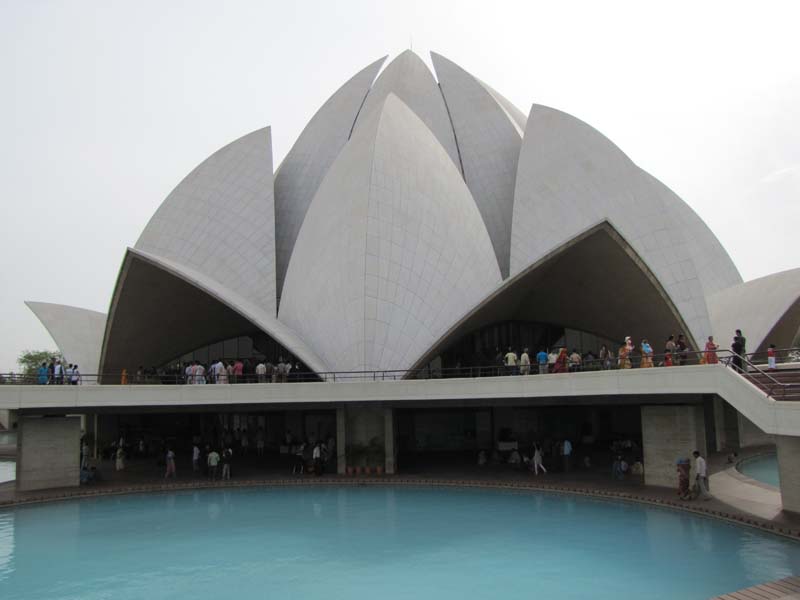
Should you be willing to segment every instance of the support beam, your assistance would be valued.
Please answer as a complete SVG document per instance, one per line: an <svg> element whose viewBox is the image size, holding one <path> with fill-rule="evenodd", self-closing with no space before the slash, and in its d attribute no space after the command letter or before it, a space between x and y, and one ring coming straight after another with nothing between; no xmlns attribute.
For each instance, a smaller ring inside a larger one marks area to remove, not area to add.
<svg viewBox="0 0 800 600"><path fill-rule="evenodd" d="M80 416L70 417L24 417L19 421L16 486L18 491L25 491L54 488L79 486L80 476Z"/></svg>
<svg viewBox="0 0 800 600"><path fill-rule="evenodd" d="M341 407L336 409L337 438L336 439L337 463L337 473L341 475L346 473L346 447L347 443L346 426L346 408Z"/></svg>
<svg viewBox="0 0 800 600"><path fill-rule="evenodd" d="M393 408L388 407L384 409L384 431L385 453L385 474L395 474L395 458L394 435Z"/></svg>
<svg viewBox="0 0 800 600"><path fill-rule="evenodd" d="M783 510L800 514L800 437L788 436L775 436L780 480L780 486Z"/></svg>
<svg viewBox="0 0 800 600"><path fill-rule="evenodd" d="M773 436L766 433L757 426L751 421L739 412L738 419L739 439L741 448L753 446L760 446L774 443Z"/></svg>
<svg viewBox="0 0 800 600"><path fill-rule="evenodd" d="M641 411L645 485L675 487L677 482L676 467L676 460L681 457L690 458L694 450L705 451L706 441L703 405L667 405L663 406L642 406Z"/></svg>

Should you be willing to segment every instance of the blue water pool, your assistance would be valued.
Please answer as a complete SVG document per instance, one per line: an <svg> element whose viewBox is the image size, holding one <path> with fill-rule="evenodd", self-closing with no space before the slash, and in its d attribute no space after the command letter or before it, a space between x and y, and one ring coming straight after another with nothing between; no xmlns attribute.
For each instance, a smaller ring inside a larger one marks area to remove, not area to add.
<svg viewBox="0 0 800 600"><path fill-rule="evenodd" d="M800 544L755 531L670 510L557 495L474 490L385 487L320 487L211 490L158 495L138 495L78 500L0 511L0 599L192 599L262 598L343 600L376 599L568 598L601 600L622 598L701 599L800 572Z"/></svg>
<svg viewBox="0 0 800 600"><path fill-rule="evenodd" d="M776 487L780 485L777 457L775 454L768 454L759 456L742 461L737 467L739 471L748 477Z"/></svg>

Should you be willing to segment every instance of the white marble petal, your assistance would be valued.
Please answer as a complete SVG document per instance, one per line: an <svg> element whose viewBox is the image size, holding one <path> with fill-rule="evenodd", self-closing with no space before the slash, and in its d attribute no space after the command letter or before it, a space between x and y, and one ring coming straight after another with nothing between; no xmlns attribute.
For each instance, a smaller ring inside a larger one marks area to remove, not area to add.
<svg viewBox="0 0 800 600"><path fill-rule="evenodd" d="M740 328L747 340L746 352L765 351L770 342L785 347L792 343L800 327L800 268L776 273L727 288L709 296L707 299L715 342L725 349L730 347L735 330Z"/></svg>
<svg viewBox="0 0 800 600"><path fill-rule="evenodd" d="M498 101L494 91L450 60L435 53L431 53L434 66L452 121L462 162L465 180L475 200L491 238L498 263L504 277L508 277L512 215L517 167L523 131L505 107Z"/></svg>
<svg viewBox="0 0 800 600"><path fill-rule="evenodd" d="M390 93L395 95L407 105L425 124L435 136L460 171L461 167L456 143L449 115L440 90L430 71L423 61L411 50L406 50L390 62L375 82L367 97L357 120L355 130L359 128L371 112L382 109L385 99Z"/></svg>
<svg viewBox="0 0 800 600"><path fill-rule="evenodd" d="M357 116L371 85L386 58L385 56L361 70L337 90L316 113L306 126L283 161L275 174L275 204L277 271L277 289L280 296L287 267L302 223L309 205L327 171L349 138Z"/></svg>
<svg viewBox="0 0 800 600"><path fill-rule="evenodd" d="M691 221L682 202L653 178L642 171L614 144L587 124L567 114L551 108L534 105L529 116L518 164L512 229L510 271L513 276L571 238L604 219L609 221L639 255L661 283L697 342L712 332L705 300L705 287L711 289L721 284L712 277L718 275L733 283L738 275L731 264L726 274L712 274L709 265L724 264L726 257L717 252L711 262L701 251L715 246L715 241L702 239L713 235L706 229L686 226Z"/></svg>
<svg viewBox="0 0 800 600"><path fill-rule="evenodd" d="M217 151L187 175L159 207L136 243L136 249L165 258L204 274L274 315L276 311L275 262L275 215L273 189L271 136L270 128L266 127L246 135Z"/></svg>
<svg viewBox="0 0 800 600"><path fill-rule="evenodd" d="M91 310L65 305L29 301L24 302L45 327L57 345L67 362L77 364L81 373L85 375L93 375L98 373L101 347L106 323L106 314ZM87 378L86 383L95 383L91 378Z"/></svg>
<svg viewBox="0 0 800 600"><path fill-rule="evenodd" d="M500 284L501 279L489 236L470 193L449 155L417 115L394 95L390 95L363 120L328 173L310 207L289 266L278 318L304 338L313 339L317 353L335 370L407 369L449 328Z"/></svg>

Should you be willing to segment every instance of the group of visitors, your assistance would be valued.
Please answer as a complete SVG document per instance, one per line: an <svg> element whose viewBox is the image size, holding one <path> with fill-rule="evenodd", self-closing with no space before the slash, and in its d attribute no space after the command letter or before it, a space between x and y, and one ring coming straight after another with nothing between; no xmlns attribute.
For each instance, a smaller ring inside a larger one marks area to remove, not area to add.
<svg viewBox="0 0 800 600"><path fill-rule="evenodd" d="M213 481L218 479L227 480L231 480L231 466L233 461L234 451L230 445L223 445L219 451L207 443L202 451L198 442L195 442L192 449L192 467L195 474L202 472L202 474ZM170 450L167 451L167 471L165 477L175 476L174 453Z"/></svg>
<svg viewBox="0 0 800 600"><path fill-rule="evenodd" d="M336 442L333 436L329 435L326 441L319 439L312 442L308 440L296 441L290 430L286 431L282 450L293 455L292 474L313 474L320 477L332 461L336 459Z"/></svg>
<svg viewBox="0 0 800 600"><path fill-rule="evenodd" d="M276 362L261 360L255 363L247 359L215 359L209 364L196 360L177 364L165 369L138 367L132 379L126 369L122 369L120 384L132 384L174 383L192 385L203 384L270 383L288 382L292 372L301 373L299 361L294 363L280 356Z"/></svg>
<svg viewBox="0 0 800 600"><path fill-rule="evenodd" d="M37 383L41 385L59 385L63 384L78 385L82 383L81 373L77 364L69 363L65 367L60 358L52 358L50 362L44 361L37 370Z"/></svg>
<svg viewBox="0 0 800 600"><path fill-rule="evenodd" d="M689 459L685 458L678 459L676 464L678 477L678 496L683 500L689 500L699 497L706 501L712 499L709 489L708 469L706 460L702 456L699 451L695 450L692 454L695 461L695 482L694 486L690 486L690 475L691 465Z"/></svg>
<svg viewBox="0 0 800 600"><path fill-rule="evenodd" d="M664 346L664 350L657 364L654 348L647 338L643 338L637 347L630 336L626 336L616 353L603 343L597 357L590 351L584 354L573 348L571 352L565 347L550 349L541 348L533 358L527 346L519 356L510 346L504 354L497 350L496 362L502 365L503 372L508 375L518 375L578 372L585 369L630 369L634 367L633 354L639 354L638 368L651 368L657 366L677 366L689 364L696 359L701 364L716 364L720 362L718 357L719 347L712 336L708 336L703 352L697 353L692 351L684 334L668 336ZM740 329L736 331L731 348L734 355L731 362L736 369L741 371L746 341ZM770 345L768 359L771 370L775 368L774 345Z"/></svg>

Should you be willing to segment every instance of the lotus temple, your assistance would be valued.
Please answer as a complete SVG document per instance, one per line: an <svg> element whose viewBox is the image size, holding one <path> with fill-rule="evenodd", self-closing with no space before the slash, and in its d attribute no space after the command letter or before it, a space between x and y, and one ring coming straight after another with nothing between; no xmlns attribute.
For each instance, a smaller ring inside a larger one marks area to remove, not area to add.
<svg viewBox="0 0 800 600"><path fill-rule="evenodd" d="M330 452L322 481L397 481L404 477L485 480L493 465L508 470L515 452L522 462L510 481L527 481L539 475L516 476L540 445L550 472L571 486L573 473L586 471L582 489L604 490L592 477L613 478L621 461L636 465L634 492L647 499L677 485L676 464L694 453L735 462L754 448L771 456L779 481L766 488L734 473L712 482L713 507L727 488L737 510L776 530L792 531L791 516L800 511L800 267L745 282L724 247L690 206L592 126L555 108L534 104L524 113L489 85L445 57L432 52L433 73L418 55L407 50L389 62L380 58L353 75L318 109L276 169L269 125L224 145L184 177L162 203L132 246L120 249L121 265L107 314L48 302L27 302L69 364L79 365L80 385L56 385L51 373L42 380L8 380L0 389L6 427L16 429L16 499L59 490L81 490L82 468L91 461L106 480L132 486L113 463L123 445L130 464L175 449L179 476L192 477L192 445L243 446L242 468L256 478L302 477L319 468L318 458L302 456L322 441ZM738 483L769 491L772 504L746 492ZM736 329L747 339L743 348L731 350ZM800 561L774 576L800 573Z"/></svg>

